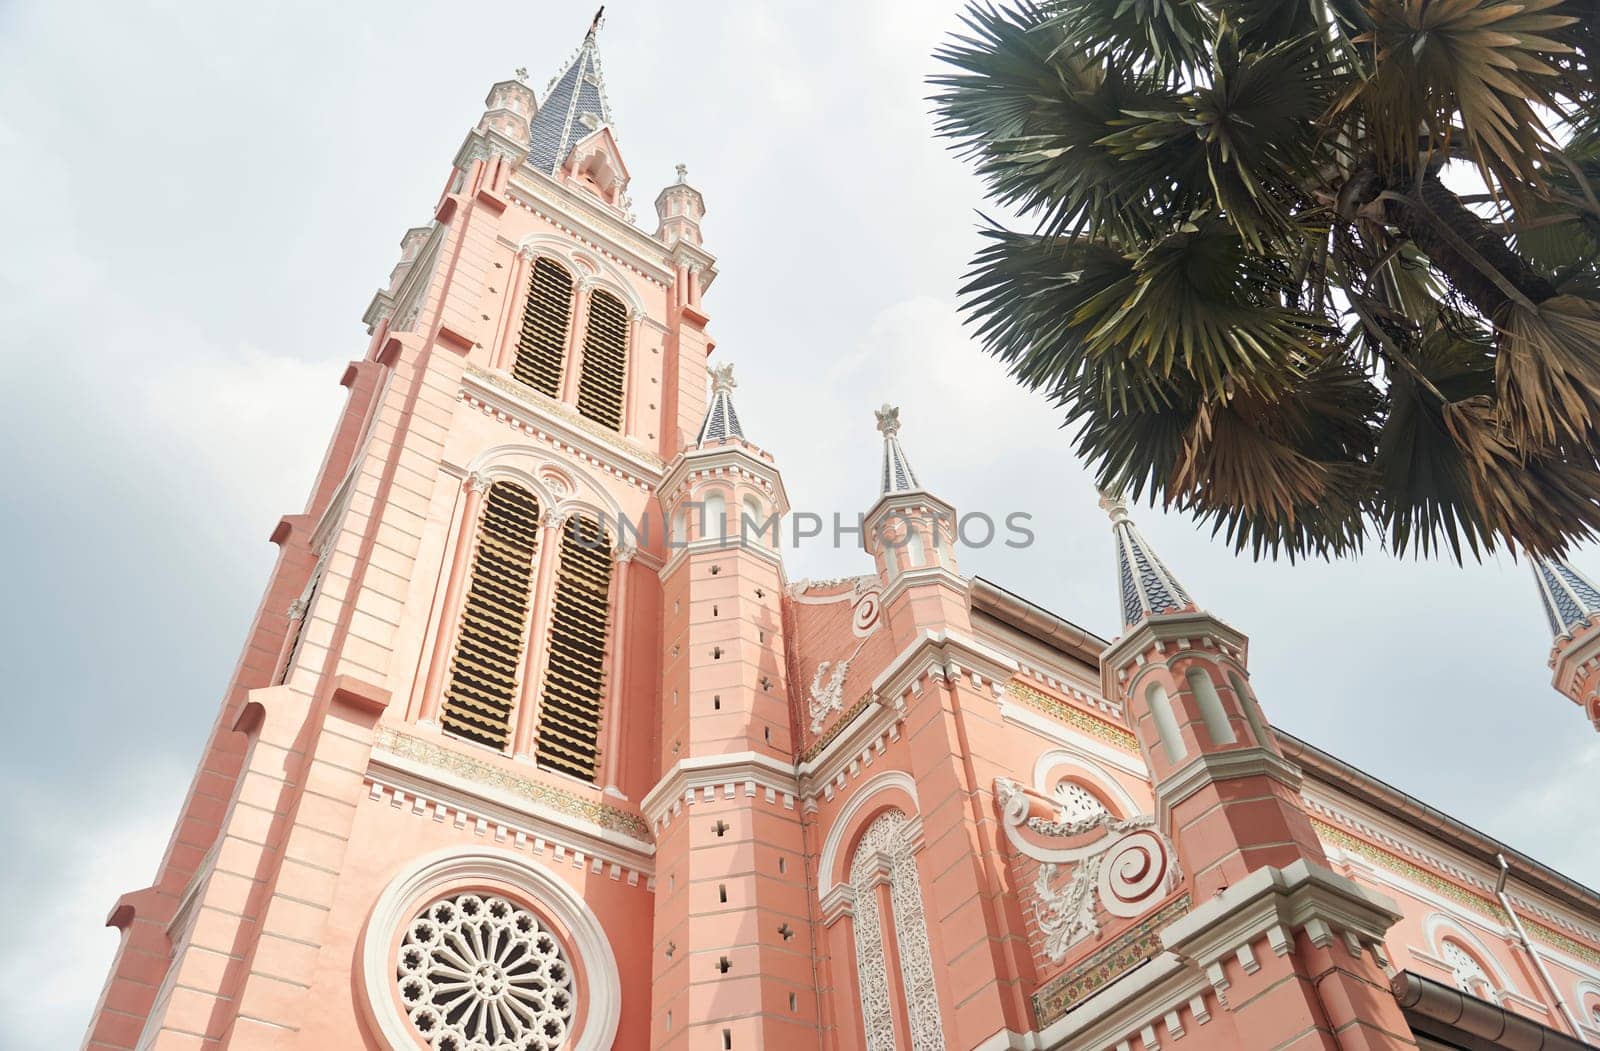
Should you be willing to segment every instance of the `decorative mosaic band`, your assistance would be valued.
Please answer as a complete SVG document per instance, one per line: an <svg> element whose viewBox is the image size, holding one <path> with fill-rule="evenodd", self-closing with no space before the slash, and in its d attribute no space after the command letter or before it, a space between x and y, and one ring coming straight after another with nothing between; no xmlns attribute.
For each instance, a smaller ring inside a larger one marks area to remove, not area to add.
<svg viewBox="0 0 1600 1051"><path fill-rule="evenodd" d="M1006 692L1019 701L1054 718L1116 747L1135 754L1139 751L1136 737L1129 731L1056 699L1026 684L1013 680L1006 684Z"/></svg>
<svg viewBox="0 0 1600 1051"><path fill-rule="evenodd" d="M801 753L800 763L808 762L820 755L835 738L839 736L855 717L867 706L872 696L870 692L865 694L847 710L840 714L828 729L823 732L812 744Z"/></svg>
<svg viewBox="0 0 1600 1051"><path fill-rule="evenodd" d="M1052 1024L1083 1000L1162 951L1160 931L1189 911L1191 902L1186 895L1175 899L1155 913L1129 928L1115 939L1045 985L1032 998L1038 1028L1043 1028Z"/></svg>
<svg viewBox="0 0 1600 1051"><path fill-rule="evenodd" d="M615 807L585 799L561 788L512 773L491 764L386 727L379 727L375 735L375 748L443 770L475 783L499 789L565 814L587 820L605 829L622 833L647 843L652 841L648 825L641 817Z"/></svg>
<svg viewBox="0 0 1600 1051"><path fill-rule="evenodd" d="M1313 828L1323 840L1384 867L1444 897L1476 910L1499 921L1504 920L1504 910L1497 901L1461 886L1367 841L1319 820L1313 819ZM1600 965L1600 952L1534 919L1521 916L1532 937L1591 964Z"/></svg>

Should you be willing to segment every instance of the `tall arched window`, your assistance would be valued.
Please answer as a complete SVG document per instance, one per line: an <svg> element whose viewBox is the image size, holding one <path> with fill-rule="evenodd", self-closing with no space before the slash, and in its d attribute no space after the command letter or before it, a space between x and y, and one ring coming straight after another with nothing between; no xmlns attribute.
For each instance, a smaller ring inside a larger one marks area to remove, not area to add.
<svg viewBox="0 0 1600 1051"><path fill-rule="evenodd" d="M517 380L551 397L559 397L571 317L572 279L567 270L548 257L539 257L533 266L512 373Z"/></svg>
<svg viewBox="0 0 1600 1051"><path fill-rule="evenodd" d="M514 483L502 481L490 485L481 514L468 589L463 608L450 679L440 716L445 732L503 750L509 742L510 715L517 695L518 673L522 657L539 530L539 505L534 495Z"/></svg>
<svg viewBox="0 0 1600 1051"><path fill-rule="evenodd" d="M1216 745L1236 743L1237 739L1222 703L1220 696L1209 674L1203 668L1191 667L1186 674L1187 683L1198 704L1204 725L1211 742Z"/></svg>
<svg viewBox="0 0 1600 1051"><path fill-rule="evenodd" d="M1146 699L1167 758L1169 762L1177 762L1185 756L1186 751L1168 693L1160 683L1152 682L1146 690Z"/></svg>
<svg viewBox="0 0 1600 1051"><path fill-rule="evenodd" d="M726 536L726 501L723 493L713 490L705 496L702 509L702 520L699 538L720 538Z"/></svg>
<svg viewBox="0 0 1600 1051"><path fill-rule="evenodd" d="M541 700L536 752L539 765L593 782L597 776L599 732L604 691L604 673L612 566L609 538L599 521L575 516L564 528L548 638L549 657Z"/></svg>
<svg viewBox="0 0 1600 1051"><path fill-rule="evenodd" d="M1229 681L1244 713L1256 742L1263 747L1270 747L1267 730L1261 719L1257 702L1238 673L1230 670L1228 674Z"/></svg>
<svg viewBox="0 0 1600 1051"><path fill-rule="evenodd" d="M629 317L627 309L621 300L603 289L593 291L589 302L577 406L583 416L614 430L622 428L623 396L626 372Z"/></svg>
<svg viewBox="0 0 1600 1051"><path fill-rule="evenodd" d="M920 532L915 526L908 524L905 544L908 568L917 568L922 566L926 559L926 550L924 541Z"/></svg>
<svg viewBox="0 0 1600 1051"><path fill-rule="evenodd" d="M906 1045L916 1051L943 1051L945 1046L917 867L905 835L906 815L891 809L873 820L862 835L852 859L849 874L853 897L853 920L858 979L868 1051L890 1051ZM896 1002L903 1004L911 1030L904 1043L897 1042Z"/></svg>

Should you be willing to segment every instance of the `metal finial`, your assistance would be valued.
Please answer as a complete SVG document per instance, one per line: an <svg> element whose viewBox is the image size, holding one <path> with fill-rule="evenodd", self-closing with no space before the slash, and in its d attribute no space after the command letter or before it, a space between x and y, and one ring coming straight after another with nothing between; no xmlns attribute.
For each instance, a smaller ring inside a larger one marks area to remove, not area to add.
<svg viewBox="0 0 1600 1051"><path fill-rule="evenodd" d="M604 5L600 5L602 6L597 10L587 34L588 37L593 37L601 26L605 9Z"/></svg>
<svg viewBox="0 0 1600 1051"><path fill-rule="evenodd" d="M899 408L885 403L881 408L875 411L877 423L877 429L886 437L894 437L900 429Z"/></svg>
<svg viewBox="0 0 1600 1051"><path fill-rule="evenodd" d="M514 76L516 80L523 83L527 82L530 73L526 67L517 67L514 72Z"/></svg>
<svg viewBox="0 0 1600 1051"><path fill-rule="evenodd" d="M720 365L714 366L710 369L713 393L724 392L731 392L737 385L733 375L733 363L725 363Z"/></svg>
<svg viewBox="0 0 1600 1051"><path fill-rule="evenodd" d="M686 183L687 177L687 166L683 163L678 163L675 167L677 178L677 183L682 184Z"/></svg>

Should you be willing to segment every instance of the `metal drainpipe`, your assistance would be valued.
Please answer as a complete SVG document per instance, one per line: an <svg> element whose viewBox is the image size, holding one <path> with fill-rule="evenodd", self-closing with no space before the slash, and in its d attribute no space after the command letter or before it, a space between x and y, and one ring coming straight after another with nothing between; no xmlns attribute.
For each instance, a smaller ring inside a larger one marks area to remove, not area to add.
<svg viewBox="0 0 1600 1051"><path fill-rule="evenodd" d="M1589 1043L1564 1000L1538 952L1534 949L1505 889L1510 870L1509 865L1502 852L1495 856L1500 869L1495 888L1495 893L1507 915L1510 919L1523 949L1527 952L1568 1028L1577 1039L1585 1043Z"/></svg>

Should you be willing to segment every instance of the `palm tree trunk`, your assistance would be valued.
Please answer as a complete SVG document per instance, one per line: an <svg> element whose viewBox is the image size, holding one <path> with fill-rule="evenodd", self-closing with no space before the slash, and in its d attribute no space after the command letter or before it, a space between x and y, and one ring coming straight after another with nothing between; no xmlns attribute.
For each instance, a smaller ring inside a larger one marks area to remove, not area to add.
<svg viewBox="0 0 1600 1051"><path fill-rule="evenodd" d="M1492 320L1503 316L1503 308L1516 297L1537 304L1558 294L1554 286L1515 251L1431 172L1426 174L1419 189L1385 199L1384 217L1410 239L1481 315ZM1411 185L1410 178L1392 180L1394 185Z"/></svg>

